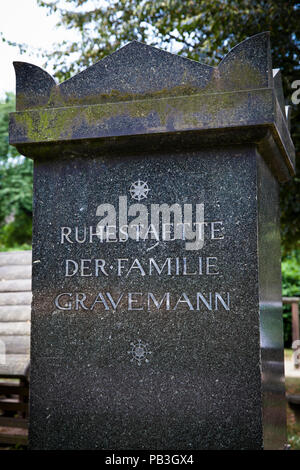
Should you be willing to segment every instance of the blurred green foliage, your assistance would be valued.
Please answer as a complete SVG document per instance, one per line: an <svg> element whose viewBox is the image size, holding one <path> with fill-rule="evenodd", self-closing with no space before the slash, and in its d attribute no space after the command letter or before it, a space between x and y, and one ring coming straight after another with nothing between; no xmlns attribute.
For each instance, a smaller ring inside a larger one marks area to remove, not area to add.
<svg viewBox="0 0 300 470"><path fill-rule="evenodd" d="M9 145L8 130L9 112L15 111L15 100L13 94L8 93L5 99L0 104L0 251L5 251L13 249L29 249L31 244L32 222L32 191L33 165L32 161L19 155L15 148Z"/></svg>
<svg viewBox="0 0 300 470"><path fill-rule="evenodd" d="M300 297L300 250L293 251L293 252L286 256L282 262L282 295L289 297ZM285 347L291 347L292 341L291 305L284 305L283 308L284 332L284 337Z"/></svg>

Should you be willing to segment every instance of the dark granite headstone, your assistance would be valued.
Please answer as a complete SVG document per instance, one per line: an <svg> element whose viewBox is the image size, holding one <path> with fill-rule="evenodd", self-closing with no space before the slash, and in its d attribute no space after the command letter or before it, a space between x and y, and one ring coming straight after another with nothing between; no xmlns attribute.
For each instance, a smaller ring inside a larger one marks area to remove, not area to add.
<svg viewBox="0 0 300 470"><path fill-rule="evenodd" d="M294 173L294 150L288 129L280 78L277 70L273 79L268 33L251 38L236 46L215 69L134 41L59 86L46 72L30 64L16 63L17 87L17 112L11 114L10 141L23 154L34 159L34 205L30 444L32 449L233 449L283 448L286 441L285 416L278 205L278 183L288 180Z"/></svg>

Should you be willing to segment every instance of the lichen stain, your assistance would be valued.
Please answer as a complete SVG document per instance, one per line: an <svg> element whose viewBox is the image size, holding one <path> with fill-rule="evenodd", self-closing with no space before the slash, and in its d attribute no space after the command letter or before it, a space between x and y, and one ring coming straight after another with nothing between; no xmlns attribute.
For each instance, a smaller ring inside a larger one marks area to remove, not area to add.
<svg viewBox="0 0 300 470"><path fill-rule="evenodd" d="M68 140L92 137L104 137L110 135L124 135L137 126L137 134L140 128L150 132L163 132L192 129L211 128L220 125L220 121L231 121L247 103L248 95L244 93L214 93L210 95L198 95L161 99L154 99L92 105L42 109L13 113L16 125L25 129L27 141L40 142ZM115 126L118 133L114 133ZM136 118L137 124L133 123Z"/></svg>

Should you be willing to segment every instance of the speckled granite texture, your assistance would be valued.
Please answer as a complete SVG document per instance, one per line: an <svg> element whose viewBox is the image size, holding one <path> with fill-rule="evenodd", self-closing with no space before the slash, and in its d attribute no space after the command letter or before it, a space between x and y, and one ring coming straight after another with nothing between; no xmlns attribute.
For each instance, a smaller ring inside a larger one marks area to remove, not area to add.
<svg viewBox="0 0 300 470"><path fill-rule="evenodd" d="M282 103L282 91L278 73L273 83L269 39L267 32L237 45L217 67L213 68L134 42L60 85L42 70L29 64L17 64L17 113L11 114L10 141L28 157L34 158L34 211L30 445L32 449L146 449L150 450L283 448L286 443L281 309L280 246L278 223L278 183L293 176L294 152ZM141 240L126 237L119 227L146 219L149 228L154 223L158 207L163 211L171 209L170 224L192 211L194 224L204 222L204 244L190 250L187 239L164 240L161 226L158 241L153 233ZM112 228L109 241L101 241L94 233L101 220Z"/></svg>

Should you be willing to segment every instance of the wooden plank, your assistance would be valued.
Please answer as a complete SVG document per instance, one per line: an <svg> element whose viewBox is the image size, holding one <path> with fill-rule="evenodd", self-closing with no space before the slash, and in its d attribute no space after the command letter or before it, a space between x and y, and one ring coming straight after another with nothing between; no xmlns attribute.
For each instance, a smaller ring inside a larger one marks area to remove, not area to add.
<svg viewBox="0 0 300 470"><path fill-rule="evenodd" d="M0 292L26 292L31 291L31 279L17 279L15 280L4 280L0 281Z"/></svg>
<svg viewBox="0 0 300 470"><path fill-rule="evenodd" d="M23 403L18 401L13 401L13 399L8 399L2 400L1 398L0 403L0 409L3 411L21 411L28 412L28 407L29 409L28 403Z"/></svg>
<svg viewBox="0 0 300 470"><path fill-rule="evenodd" d="M0 383L2 379L13 379L15 384L15 380L20 379L24 379L24 375L22 374L16 374L10 375L12 374L5 374L7 375L0 374Z"/></svg>
<svg viewBox="0 0 300 470"><path fill-rule="evenodd" d="M23 279L31 279L32 269L31 264L27 264L29 265L12 265L0 266L0 280L4 280Z"/></svg>
<svg viewBox="0 0 300 470"><path fill-rule="evenodd" d="M20 386L21 381L14 378L16 377L12 378L15 380L8 381L10 380L7 378L4 380L0 378L0 388L2 385L13 386Z"/></svg>
<svg viewBox="0 0 300 470"><path fill-rule="evenodd" d="M4 343L5 353L8 354L30 354L30 336L28 335L18 335L8 336L0 335L0 345Z"/></svg>
<svg viewBox="0 0 300 470"><path fill-rule="evenodd" d="M0 432L0 443L5 444L16 444L27 445L28 443L28 437L27 435L15 434L8 434Z"/></svg>
<svg viewBox="0 0 300 470"><path fill-rule="evenodd" d="M11 265L27 265L32 263L32 254L31 250L27 250L25 251L5 252L1 252L0 255L0 266Z"/></svg>
<svg viewBox="0 0 300 470"><path fill-rule="evenodd" d="M3 336L10 336L14 335L21 336L25 335L29 336L30 334L30 323L31 322L28 321L24 322L0 322L0 337Z"/></svg>
<svg viewBox="0 0 300 470"><path fill-rule="evenodd" d="M291 304L292 316L292 340L293 342L299 340L299 306L298 302L294 302Z"/></svg>
<svg viewBox="0 0 300 470"><path fill-rule="evenodd" d="M25 372L30 360L30 356L27 354L19 354L15 355L11 354L7 354L5 358L6 360L5 364L0 364L0 376L5 377L15 377L24 376Z"/></svg>
<svg viewBox="0 0 300 470"><path fill-rule="evenodd" d="M11 394L28 397L29 395L29 387L23 387L19 385L8 385L1 383L0 384L0 395L11 395Z"/></svg>
<svg viewBox="0 0 300 470"><path fill-rule="evenodd" d="M0 416L0 427L11 427L15 428L28 429L28 420L23 418L14 418L4 417Z"/></svg>
<svg viewBox="0 0 300 470"><path fill-rule="evenodd" d="M31 305L32 296L31 292L10 292L6 293L0 292L0 305Z"/></svg>
<svg viewBox="0 0 300 470"><path fill-rule="evenodd" d="M282 299L283 303L288 304L292 303L297 302L299 303L300 301L300 297L283 297Z"/></svg>
<svg viewBox="0 0 300 470"><path fill-rule="evenodd" d="M30 320L31 316L31 306L29 305L11 305L7 306L0 306L0 322L12 322L16 321L17 322Z"/></svg>

